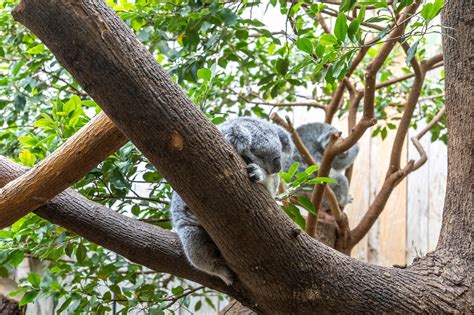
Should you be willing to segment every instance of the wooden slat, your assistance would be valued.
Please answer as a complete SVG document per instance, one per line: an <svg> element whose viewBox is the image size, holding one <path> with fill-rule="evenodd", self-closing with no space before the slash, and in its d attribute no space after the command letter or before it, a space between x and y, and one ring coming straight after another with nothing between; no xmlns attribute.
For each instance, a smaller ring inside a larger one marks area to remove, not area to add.
<svg viewBox="0 0 474 315"><path fill-rule="evenodd" d="M413 173L409 174L407 181L408 185L407 216L407 264L411 263L415 257L426 253L428 249L428 225L430 178L429 166L425 164ZM408 152L408 159L418 160L420 156L411 142ZM419 140L428 154L430 142L429 136L427 135ZM417 130L409 129L409 138L415 135L426 125L420 123Z"/></svg>
<svg viewBox="0 0 474 315"><path fill-rule="evenodd" d="M442 214L446 189L447 173L447 146L439 140L429 145L428 160L429 174L430 174L428 183L426 184L430 186L429 195L429 205L428 228L428 250L430 251L435 249L438 239L441 227L442 219ZM432 135L428 134L425 136L429 139Z"/></svg>

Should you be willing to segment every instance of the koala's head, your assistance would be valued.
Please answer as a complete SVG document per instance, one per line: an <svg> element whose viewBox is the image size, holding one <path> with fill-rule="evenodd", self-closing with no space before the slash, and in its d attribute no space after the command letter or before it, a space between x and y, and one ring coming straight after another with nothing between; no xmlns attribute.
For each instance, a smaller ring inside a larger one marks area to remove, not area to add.
<svg viewBox="0 0 474 315"><path fill-rule="evenodd" d="M266 170L268 174L278 173L281 169L284 159L288 158L291 154L293 149L292 143L289 134L282 128L278 126L261 119L246 117L242 117L231 120L227 123L222 125L220 129L227 141L234 146L237 151L242 157L247 164L254 163Z"/></svg>

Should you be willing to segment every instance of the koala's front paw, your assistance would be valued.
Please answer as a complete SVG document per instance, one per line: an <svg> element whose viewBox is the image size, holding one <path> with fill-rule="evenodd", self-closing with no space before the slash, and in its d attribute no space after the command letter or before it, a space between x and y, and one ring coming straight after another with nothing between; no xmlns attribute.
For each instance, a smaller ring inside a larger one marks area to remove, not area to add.
<svg viewBox="0 0 474 315"><path fill-rule="evenodd" d="M247 165L247 170L250 180L254 182L259 182L257 183L264 181L266 177L266 173L265 172L261 167L254 163L252 163Z"/></svg>

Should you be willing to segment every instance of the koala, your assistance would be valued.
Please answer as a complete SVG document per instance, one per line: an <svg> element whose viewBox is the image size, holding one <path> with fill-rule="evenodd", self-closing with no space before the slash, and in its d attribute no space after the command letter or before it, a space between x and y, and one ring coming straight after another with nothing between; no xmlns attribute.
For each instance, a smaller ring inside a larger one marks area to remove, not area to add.
<svg viewBox="0 0 474 315"><path fill-rule="evenodd" d="M301 139L315 159L319 163L321 162L324 151L329 142L331 133L338 132L338 130L329 124L316 122L303 125L296 129ZM332 164L332 169L341 172L343 171L352 165L359 151L359 146L356 144L346 151L336 156ZM299 161L304 162L299 154L294 155Z"/></svg>
<svg viewBox="0 0 474 315"><path fill-rule="evenodd" d="M278 173L291 157L293 150L293 144L289 135L283 128L261 119L248 117L239 117L223 124L218 127L227 142L231 144L246 163L249 180L263 185L272 196L276 194L279 183L279 177ZM184 252L189 262L196 268L207 273L218 277L228 285L232 284L234 280L234 274L228 267L219 250L211 238L193 214L191 210L176 192L173 192L170 207L172 223L182 244Z"/></svg>
<svg viewBox="0 0 474 315"><path fill-rule="evenodd" d="M352 165L359 151L359 146L356 144L346 151L336 156L332 164L329 176L330 177L337 181L337 183L330 183L329 185L334 192L337 198L339 204L343 207L353 200L349 194L349 183L347 178L342 172ZM317 163L320 164L325 149L329 142L331 133L338 132L338 130L329 124L316 122L303 125L296 129L301 139ZM295 162L299 162L299 171L304 171L307 165L299 153L300 152L295 151L291 160L290 165ZM329 206L325 199L323 199L323 207L327 209Z"/></svg>

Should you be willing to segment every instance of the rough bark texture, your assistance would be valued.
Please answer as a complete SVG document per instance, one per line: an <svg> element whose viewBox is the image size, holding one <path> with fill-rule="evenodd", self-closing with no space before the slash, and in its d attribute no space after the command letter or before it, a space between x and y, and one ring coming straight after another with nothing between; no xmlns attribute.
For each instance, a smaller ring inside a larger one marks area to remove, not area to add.
<svg viewBox="0 0 474 315"><path fill-rule="evenodd" d="M472 253L471 242L473 222L472 218L474 182L474 145L473 141L474 131L474 106L473 102L474 96L473 90L474 52L473 40L474 32L474 18L472 1L448 1L442 13L442 20L443 30L446 34L443 38L443 50L445 57L445 90L447 119L449 131L448 152L448 174L442 228L438 248L448 250L467 259ZM461 231L471 231L470 235L465 235Z"/></svg>
<svg viewBox="0 0 474 315"><path fill-rule="evenodd" d="M2 295L0 295L0 314L5 315L20 315L24 313L20 310L20 309L17 301L12 300Z"/></svg>
<svg viewBox="0 0 474 315"><path fill-rule="evenodd" d="M239 300L254 309L268 314L363 313L399 312L404 313L431 313L464 312L468 309L467 294L470 286L467 274L467 261L456 251L441 250L428 255L406 269L386 268L363 263L339 253L323 245L299 230L282 212L264 189L248 180L243 161L222 138L215 127L197 110L110 8L100 1L60 1L28 0L22 2L14 12L14 17L32 30L50 49L121 130L159 170L190 206L218 246L230 267L239 277L234 287L241 296ZM456 196L461 200L449 203L444 223L457 229L443 228L443 232L455 235L443 235L441 243L456 247L458 242L469 243L468 224L461 221L468 210L467 196ZM449 104L460 115L467 115L472 109L465 103ZM69 220L61 220L52 212L48 218L65 226L71 226ZM137 262L139 255L150 255L151 251L135 253L131 247L129 253ZM467 177L468 173L456 172L461 165L456 163L454 176ZM459 3L467 9L469 1L465 0ZM446 6L453 6L459 2L449 1ZM463 184L468 179L456 179ZM142 241L136 238L137 246ZM455 92L447 89L446 94Z"/></svg>

